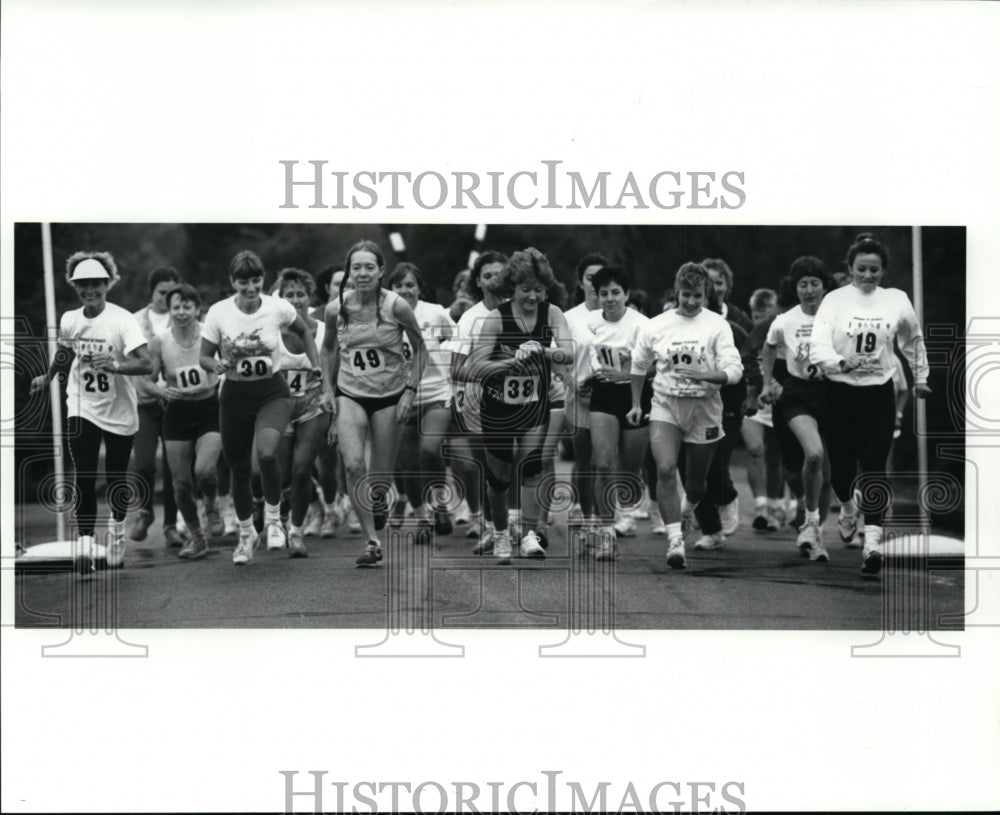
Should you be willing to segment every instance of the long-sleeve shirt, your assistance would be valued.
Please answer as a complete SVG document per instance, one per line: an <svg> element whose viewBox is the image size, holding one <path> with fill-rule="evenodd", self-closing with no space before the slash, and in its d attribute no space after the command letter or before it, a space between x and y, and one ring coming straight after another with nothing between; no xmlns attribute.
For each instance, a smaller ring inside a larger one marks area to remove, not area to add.
<svg viewBox="0 0 1000 815"><path fill-rule="evenodd" d="M908 296L902 290L877 288L868 294L852 285L832 291L824 297L814 320L809 353L810 362L822 367L830 381L862 386L878 386L890 380L896 367L893 345L894 340L909 363L917 384L927 384L928 367L921 329ZM861 357L861 366L847 373L840 370L839 362L851 355Z"/></svg>
<svg viewBox="0 0 1000 815"><path fill-rule="evenodd" d="M726 373L726 384L735 384L742 376L743 371L739 353L736 348L729 323L719 315L704 309L692 317L684 316L674 309L651 319L639 334L631 359L631 375L644 375L653 362L656 366L656 375L653 382L654 396L662 398L667 396L700 398L718 393L720 385L677 375L673 369L678 365L689 365L703 371L722 371Z"/></svg>

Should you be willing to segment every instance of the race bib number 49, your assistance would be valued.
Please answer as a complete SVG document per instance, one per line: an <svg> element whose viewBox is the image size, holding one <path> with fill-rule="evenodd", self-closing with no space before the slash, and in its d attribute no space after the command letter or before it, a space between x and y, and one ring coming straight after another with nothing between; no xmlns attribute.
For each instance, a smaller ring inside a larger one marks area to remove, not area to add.
<svg viewBox="0 0 1000 815"><path fill-rule="evenodd" d="M250 356L237 360L235 366L235 370L239 379L244 380L249 380L265 378L272 374L272 362L270 357L266 356Z"/></svg>
<svg viewBox="0 0 1000 815"><path fill-rule="evenodd" d="M362 372L370 370L377 370L383 367L384 362L378 348L358 348L349 352L349 360L353 369L358 372Z"/></svg>
<svg viewBox="0 0 1000 815"><path fill-rule="evenodd" d="M524 404L539 401L538 387L539 376L505 376L504 381L504 403L510 405Z"/></svg>

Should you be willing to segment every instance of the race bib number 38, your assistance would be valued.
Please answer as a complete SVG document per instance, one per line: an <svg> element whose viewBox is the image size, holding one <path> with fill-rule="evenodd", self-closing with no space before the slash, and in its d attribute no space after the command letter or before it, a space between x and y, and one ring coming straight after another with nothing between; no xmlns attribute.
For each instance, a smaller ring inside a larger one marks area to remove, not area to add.
<svg viewBox="0 0 1000 815"><path fill-rule="evenodd" d="M238 360L234 366L237 376L240 380L251 380L269 377L272 373L272 365L271 358L266 356L249 356Z"/></svg>
<svg viewBox="0 0 1000 815"><path fill-rule="evenodd" d="M539 397L538 388L539 376L505 376L504 381L504 403L510 405L518 405L538 401Z"/></svg>

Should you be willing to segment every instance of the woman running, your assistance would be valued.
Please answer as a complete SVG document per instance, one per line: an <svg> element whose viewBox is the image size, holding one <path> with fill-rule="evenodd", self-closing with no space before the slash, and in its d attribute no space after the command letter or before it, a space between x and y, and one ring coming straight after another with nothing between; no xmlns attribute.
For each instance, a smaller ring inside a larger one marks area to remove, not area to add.
<svg viewBox="0 0 1000 815"><path fill-rule="evenodd" d="M403 430L398 462L402 475L404 489L420 526L429 528L432 524L436 534L449 535L453 527L447 508L440 506L433 507L433 521L425 499L431 492L445 488L446 470L441 451L452 421L451 399L452 393L449 368L450 352L444 343L449 343L456 328L447 311L440 305L429 303L421 299L427 288L417 266L406 262L397 264L389 279L390 288L409 305L421 330L427 355L427 361L413 401L414 409ZM403 341L404 358L412 360L413 352L404 334ZM422 542L430 540L425 535L417 535L417 541Z"/></svg>
<svg viewBox="0 0 1000 815"><path fill-rule="evenodd" d="M552 363L564 366L572 359L568 328L561 310L544 298L547 290L558 285L547 259L535 248L515 252L504 268L504 288L513 292L512 299L499 305L487 317L468 362L472 374L482 381L481 422L486 450L488 494L495 527L493 554L500 564L510 564L513 550L508 529L508 490L513 480L521 485L522 537L520 541L521 557L545 557L543 542L537 532L539 519L538 481L543 469L542 452L549 420L549 387Z"/></svg>
<svg viewBox="0 0 1000 815"><path fill-rule="evenodd" d="M59 349L47 372L32 379L31 394L46 389L54 376L64 375L67 383L67 435L75 472L75 518L78 536L74 552L75 567L86 572L94 570L97 511L96 477L102 440L105 448L106 495L111 515L105 558L109 567L122 567L125 553L124 528L128 498L127 470L138 423L136 390L131 377L148 375L151 371L146 339L134 315L107 300L108 291L121 279L113 257L107 252L77 252L66 261L66 280L76 291L82 307L62 314L58 338Z"/></svg>
<svg viewBox="0 0 1000 815"><path fill-rule="evenodd" d="M723 317L704 308L710 279L704 265L689 262L681 266L674 280L678 306L652 319L639 335L631 359L631 388L632 406L626 417L633 426L639 426L643 418L642 395L648 368L655 363L654 395L650 414L650 444L657 467L657 502L667 529L668 542L667 563L673 569L685 568L684 527L706 490L706 478L715 448L722 435L723 408L719 390L723 384L735 384L742 375L742 365L728 324ZM686 496L681 506L677 489L677 461L682 444L686 445Z"/></svg>
<svg viewBox="0 0 1000 815"><path fill-rule="evenodd" d="M375 566L383 560L379 533L386 524L388 489L378 482L369 490L370 500L363 500L359 492L368 475L391 482L403 427L409 417L426 362L426 352L420 328L408 303L394 292L383 289L384 259L378 244L365 240L350 247L345 260L346 274L337 299L331 299L325 314L326 329L323 343L324 367L335 386L334 414L337 426L330 431L337 437L344 462L348 492L367 543L355 565L363 567ZM407 337L413 357L412 363L405 360L403 336ZM371 434L370 469L365 462L365 442Z"/></svg>
<svg viewBox="0 0 1000 815"><path fill-rule="evenodd" d="M854 490L855 476L884 477L895 424L895 393L892 379L896 364L893 345L897 343L913 372L915 396L923 399L932 392L927 384L928 366L920 325L908 296L901 290L879 286L890 261L887 248L869 233L860 234L847 252L847 263L853 283L826 294L816 314L810 344L809 361L823 370L829 380L827 407L828 445L833 489L842 505L838 525L842 540L851 541L858 525L858 501ZM862 574L876 577L881 571L883 556L881 545L885 508L875 506L865 513Z"/></svg>
<svg viewBox="0 0 1000 815"><path fill-rule="evenodd" d="M643 458L649 443L649 415L652 397L652 380L647 378L641 393L642 414L638 424L628 423L627 418L632 404L630 383L631 353L639 334L650 320L627 304L633 278L626 268L606 265L593 275L592 284L598 295L600 310L590 312L587 323L592 339L590 347L590 432L596 476L594 489L598 518L598 538L590 553L597 559L613 559L615 555L615 508L612 496L616 479L621 474L632 477L634 484L641 483L640 472ZM633 504L642 496L634 495ZM627 483L622 491L629 492Z"/></svg>
<svg viewBox="0 0 1000 815"><path fill-rule="evenodd" d="M167 294L166 300L171 320L167 330L153 337L149 344L154 383L162 373L166 386L158 389L166 405L163 414L163 432L168 463L173 473L173 494L188 531L188 539L178 553L179 558L197 559L205 556L210 548L205 536L219 537L225 529L217 504L217 465L221 449L219 426L218 375L202 369L200 364L201 348L201 328L198 318L201 299L197 290L189 284L179 284ZM195 482L204 501L209 530L202 530L194 496Z"/></svg>
<svg viewBox="0 0 1000 815"><path fill-rule="evenodd" d="M292 329L281 332L282 367L294 405L291 417L278 447L278 460L284 486L290 490L290 510L288 540L290 557L308 557L303 528L314 486L312 480L313 465L325 444L331 421L332 394L324 386L323 380L312 375L313 367L303 342ZM311 275L300 269L289 268L280 271L273 292L292 305L314 339L315 347L321 347L326 326L309 315L309 305L315 293L315 284Z"/></svg>
<svg viewBox="0 0 1000 815"><path fill-rule="evenodd" d="M460 432L452 442L455 453L452 465L464 485L471 512L470 527L465 536L469 538L478 537L473 554L492 554L495 530L485 484L486 460L482 440L480 410L482 397L481 383L471 372L466 363L489 313L505 300L503 271L508 259L505 255L494 251L485 251L478 255L471 271L469 289L476 301L459 319L452 345L452 380L454 387L455 420Z"/></svg>
<svg viewBox="0 0 1000 815"><path fill-rule="evenodd" d="M822 370L809 360L811 336L816 313L824 296L831 288L832 282L822 262L814 257L800 257L791 264L790 277L800 304L774 318L762 351L762 370L764 386L759 399L766 404L775 402L775 425L781 420L787 423L798 444L795 460L785 462L789 468L796 466L801 470L804 487L805 521L799 532L797 543L801 553L815 561L826 562L830 559L822 539L822 525L829 507L829 463L823 443L827 396L827 384ZM782 386L774 379L774 364L783 348L788 374Z"/></svg>
<svg viewBox="0 0 1000 815"><path fill-rule="evenodd" d="M297 335L312 366L307 377L318 381L321 376L320 361L312 333L291 304L285 300L263 294L265 271L260 258L252 251L241 251L233 258L229 267L229 276L235 295L211 306L202 329L201 364L205 370L225 376L220 395L220 426L223 450L232 473L232 496L238 520L239 540L233 554L233 564L251 564L258 536L253 524L252 459L255 452L264 492L264 522L268 549L283 549L287 539L280 521L281 477L276 451L293 412L293 400L282 372L281 334L286 328Z"/></svg>

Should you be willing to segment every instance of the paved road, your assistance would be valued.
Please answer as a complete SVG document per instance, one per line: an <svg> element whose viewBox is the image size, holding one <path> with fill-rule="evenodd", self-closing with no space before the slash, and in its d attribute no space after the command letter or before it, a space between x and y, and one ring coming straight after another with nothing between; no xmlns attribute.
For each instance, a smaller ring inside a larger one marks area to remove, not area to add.
<svg viewBox="0 0 1000 815"><path fill-rule="evenodd" d="M957 623L940 620L939 615L961 615L964 605L963 575L958 561L932 561L933 569L920 568L918 561L889 559L880 581L860 577L860 551L841 548L832 519L827 522L830 564L813 563L799 557L792 528L766 535L750 530L749 494L741 493L741 527L721 552L698 553L688 544L688 569L674 572L665 563L666 538L651 535L649 522L639 522L638 536L619 541L619 557L612 567L571 556L564 513L558 515L547 560L515 560L511 566L496 565L490 557L475 557L459 526L453 535L436 538L432 546L414 546L407 528L385 544L387 562L377 569L358 569L353 565L364 544L359 534L340 533L335 539L307 539L310 557L296 560L258 548L253 565L237 568L230 560L235 538L217 540L209 557L193 562L178 560L175 549L166 549L158 523L144 542L130 544L124 569L83 578L70 573L19 573L16 613L17 626L152 628L362 628L415 630L489 627L601 630L662 629L883 630L887 608L903 607L912 623L890 624L889 628L955 628ZM53 518L39 506L21 507L22 539L29 543L53 539Z"/></svg>

